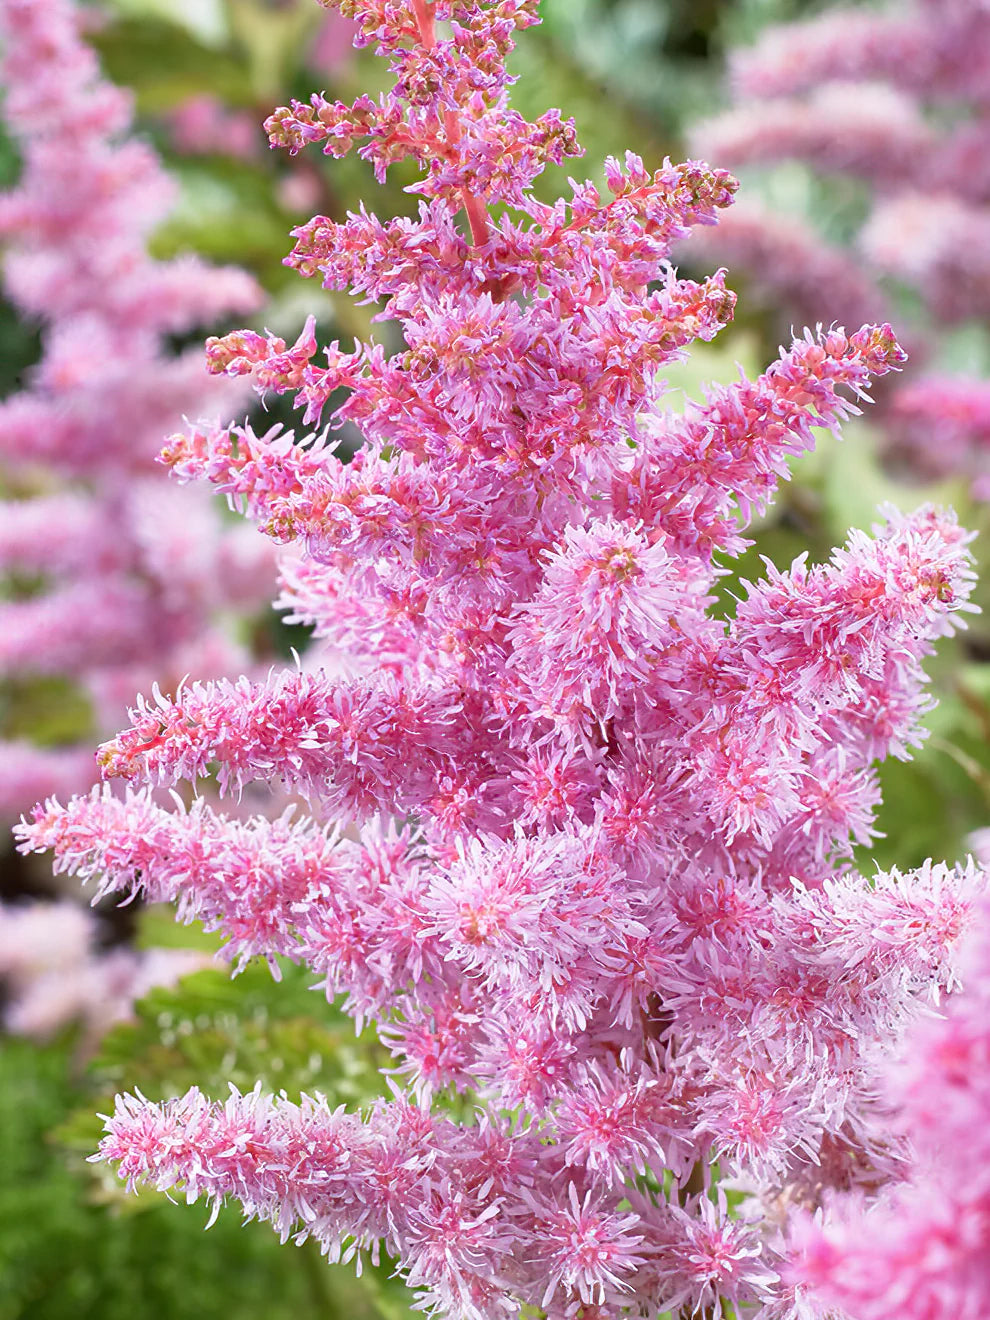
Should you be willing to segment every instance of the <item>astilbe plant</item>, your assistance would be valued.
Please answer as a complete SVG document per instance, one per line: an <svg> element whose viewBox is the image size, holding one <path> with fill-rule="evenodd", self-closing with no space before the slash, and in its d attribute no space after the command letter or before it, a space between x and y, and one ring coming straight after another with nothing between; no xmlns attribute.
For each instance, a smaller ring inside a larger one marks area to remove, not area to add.
<svg viewBox="0 0 990 1320"><path fill-rule="evenodd" d="M30 325L41 325L42 351L23 388L0 403L0 681L16 690L53 677L83 688L103 729L116 728L135 692L158 680L175 683L191 667L214 674L242 671L248 656L219 623L221 613L256 608L270 592L275 573L266 555L221 521L204 492L171 488L154 462L163 435L187 414L226 413L244 397L234 382L211 379L196 348L172 354L168 338L256 308L262 292L244 270L209 266L193 256L157 261L147 251L149 235L173 204L173 187L152 150L133 135L130 96L102 79L94 53L81 37L81 13L67 0L0 0L4 121L23 158L18 184L0 196L4 291ZM90 745L44 748L25 738L0 745L0 814L13 819L41 794L82 790L96 778Z"/></svg>
<svg viewBox="0 0 990 1320"><path fill-rule="evenodd" d="M390 1252L428 1310L478 1320L528 1309L582 1319L655 1313L805 1315L812 1303L783 1267L788 1216L852 1187L871 1197L903 1178L913 1155L880 1090L887 1057L916 1019L958 983L956 946L973 921L987 878L974 866L859 876L851 851L872 838L878 759L911 754L928 704L921 665L936 640L960 626L972 580L967 536L944 511L886 512L872 535L854 531L827 563L768 567L727 618L713 590L795 454L813 444L813 427L836 427L903 357L888 325L804 335L756 380L716 388L681 414L665 408L663 368L732 317L723 271L695 284L670 267L670 244L729 205L735 181L708 165L606 161L607 195L588 182L554 206L529 191L542 169L578 152L572 125L553 110L530 124L508 109L505 61L515 30L537 21L537 0L347 0L360 35L389 58L396 86L379 101L292 103L268 120L274 145L342 155L358 142L380 177L397 160L419 167L420 216L383 222L363 210L339 224L320 216L296 230L290 266L372 301L403 330L406 347L389 357L374 343L319 351L310 326L293 345L245 330L208 344L211 367L299 397L307 424L356 422L366 444L345 466L329 438L198 427L171 439L162 457L181 479L206 477L298 554L286 563L282 606L313 625L328 658L324 669L274 671L266 681L199 682L137 704L129 727L100 751L105 775L129 785L37 808L19 840L105 892L169 900L223 934L231 959L287 957L305 964L360 1023L374 1022L395 1059L390 1095L361 1114L254 1092L214 1103L196 1090L161 1104L121 1095L99 1153L127 1179L219 1203L230 1196L285 1237L316 1237L332 1261ZM162 809L151 786L212 776L226 793L263 779L309 797L312 816L230 820L204 801ZM745 1188L747 1216L730 1211Z"/></svg>
<svg viewBox="0 0 990 1320"><path fill-rule="evenodd" d="M693 145L731 166L766 166L797 159L821 174L851 181L868 196L867 212L850 248L839 247L806 221L753 201L739 207L711 241L701 241L694 252L748 272L767 302L799 322L810 315L847 321L884 314L895 287L908 288L923 309L923 323L912 327L912 356L922 365L945 329L990 315L990 17L985 0L914 0L875 11L837 6L813 19L769 28L752 48L737 51L730 62L736 102L731 110L695 128ZM970 477L976 498L990 499L990 383L978 377L931 366L912 371L884 398L883 424L891 449L902 465L923 479L961 472Z"/></svg>

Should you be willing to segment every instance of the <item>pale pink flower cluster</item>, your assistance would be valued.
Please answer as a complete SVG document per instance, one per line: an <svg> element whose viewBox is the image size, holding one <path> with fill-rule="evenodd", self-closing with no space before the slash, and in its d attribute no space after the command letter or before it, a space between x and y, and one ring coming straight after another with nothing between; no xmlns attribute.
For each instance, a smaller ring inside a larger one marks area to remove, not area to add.
<svg viewBox="0 0 990 1320"><path fill-rule="evenodd" d="M218 96L203 92L188 97L172 108L167 117L173 144L183 154L219 153L247 160L258 156L264 140L259 125L247 110L229 108Z"/></svg>
<svg viewBox="0 0 990 1320"><path fill-rule="evenodd" d="M737 52L731 64L737 101L730 111L696 128L692 143L703 153L732 167L800 160L824 175L852 178L869 196L869 210L850 251L835 246L798 215L784 216L756 203L729 215L716 234L687 245L697 258L723 260L752 278L754 291L794 323L813 317L847 323L889 315L891 290L905 286L924 302L925 324L912 328L911 353L920 363L937 348L938 327L990 316L990 13L984 0L914 0L875 11L837 7L813 19L768 29L753 48ZM884 391L882 421L894 453L923 479L959 472L970 476L977 499L990 496L990 382L931 369L907 376L901 388Z"/></svg>
<svg viewBox="0 0 990 1320"><path fill-rule="evenodd" d="M341 155L356 143L381 175L395 161L418 167L419 217L380 221L369 211L300 225L290 263L304 275L377 302L405 339L391 357L376 343L319 349L310 324L295 344L243 330L208 344L212 368L297 397L308 424L354 422L366 445L345 465L331 437L200 426L171 439L162 457L184 481L203 476L297 553L285 570L282 603L334 654L334 667L194 684L138 702L130 726L101 749L104 772L130 785L36 808L19 841L107 893L169 901L223 935L231 959L283 956L305 964L360 1023L374 1023L395 1060L392 1095L361 1115L253 1092L217 1104L196 1091L161 1104L122 1095L99 1153L129 1181L240 1204L287 1238L314 1237L334 1262L389 1251L429 1311L466 1320L493 1320L534 1307L553 1320L682 1313L804 1317L805 1296L780 1269L787 1215L851 1187L870 1195L904 1178L912 1152L880 1092L888 1057L917 1019L959 984L958 947L988 889L975 865L859 876L852 848L874 837L878 759L911 754L929 706L922 664L936 641L962 625L973 578L967 536L946 511L884 512L872 535L855 530L825 564L770 565L730 611L716 601L718 581L815 426L837 427L904 357L887 325L799 337L758 379L718 387L680 413L665 406L664 369L733 315L723 273L692 283L669 264L671 244L730 204L735 181L698 161L649 171L636 156L605 162L606 189L575 181L569 199L548 206L530 188L545 166L578 153L572 124L553 111L530 123L508 108L505 63L516 30L537 20L537 0L347 0L340 7L389 59L396 85L379 100L294 102L268 120L275 144ZM239 820L201 799L163 808L152 786L211 777L227 795L262 780L308 798L310 814ZM733 1183L751 1191L747 1218L729 1211Z"/></svg>
<svg viewBox="0 0 990 1320"><path fill-rule="evenodd" d="M910 1179L867 1210L855 1202L844 1205L826 1231L810 1222L802 1223L794 1241L798 1252L793 1274L800 1287L844 1308L859 1320L885 1320L894 1315L910 1320L947 1319L983 1311L990 1296L990 907L983 901L981 921L967 942L962 961L965 991L951 999L944 1015L923 1019L910 1032L902 1059L892 1071L890 1088L900 1121L912 1139L913 1167Z"/></svg>
<svg viewBox="0 0 990 1320"><path fill-rule="evenodd" d="M42 355L20 391L0 402L0 468L7 497L0 505L0 565L4 588L0 612L0 679L21 683L40 675L63 675L85 687L101 727L115 727L134 692L156 679L173 684L190 668L218 673L242 670L246 654L216 623L219 612L254 608L270 590L270 557L219 519L207 496L168 487L154 461L163 434L188 414L227 410L243 398L234 384L210 378L196 349L172 355L167 338L256 307L261 292L246 272L206 265L192 256L157 262L146 251L149 234L172 206L172 186L150 148L131 135L130 96L102 80L94 53L80 37L80 14L68 0L0 0L5 122L23 157L19 182L0 198L4 288L28 322L42 327ZM90 753L70 748L47 751L19 742L0 745L0 815L15 815L41 791L75 791L92 782L95 772Z"/></svg>
<svg viewBox="0 0 990 1320"><path fill-rule="evenodd" d="M71 1023L80 1024L84 1047L96 1043L111 1024L128 1016L133 1002L154 986L171 985L182 976L207 964L203 955L184 949L151 949L139 952L121 947L108 951L100 948L95 917L74 902L35 902L19 906L0 903L0 980L4 1001L0 1027L7 1032L44 1039Z"/></svg>

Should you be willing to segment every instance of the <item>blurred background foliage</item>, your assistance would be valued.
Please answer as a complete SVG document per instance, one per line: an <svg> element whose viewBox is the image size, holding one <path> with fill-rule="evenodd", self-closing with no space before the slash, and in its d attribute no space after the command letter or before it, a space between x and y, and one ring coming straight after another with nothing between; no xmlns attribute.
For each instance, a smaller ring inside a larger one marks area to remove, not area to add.
<svg viewBox="0 0 990 1320"><path fill-rule="evenodd" d="M278 984L262 965L231 981L223 967L186 978L176 991L155 991L139 1004L134 1022L116 1028L89 1059L71 1033L41 1046L12 1039L0 1040L0 1320L117 1320L141 1315L163 1320L399 1319L408 1315L404 1292L384 1266L357 1281L350 1268L325 1269L312 1244L284 1249L265 1225L243 1225L232 1208L204 1235L205 1214L149 1195L126 1199L105 1172L86 1163L116 1090L137 1087L152 1098L177 1094L193 1083L222 1099L230 1082L247 1089L257 1079L292 1096L313 1089L349 1106L365 1103L381 1092L384 1055L289 967ZM305 283L282 265L291 228L318 210L340 220L363 199L381 215L408 213L416 207L398 170L381 189L361 161L269 153L259 122L274 106L318 88L345 99L383 85L383 69L370 53L350 51L344 25L308 0L115 0L92 8L92 39L111 78L134 89L140 123L180 183L180 203L154 241L161 257L188 249L253 270L271 297L258 323L288 337L315 310L324 341L369 336L374 310ZM574 116L589 155L582 169L595 177L603 155L634 149L650 162L683 155L682 129L725 101L722 64L726 48L752 38L767 23L808 15L826 6L813 0L543 0L544 25L526 35L514 57L517 106L528 116L557 104ZM884 837L860 861L865 868L962 855L967 833L990 820L990 637L979 623L965 639L943 644L932 666L940 704L929 720L933 735L915 761L884 766ZM988 513L969 504L959 483L932 490L906 489L880 468L868 422L856 422L795 465L795 478L759 526L756 546L723 580L723 604L728 611L745 578L759 576L761 554L783 565L803 550L823 559L852 526L869 526L884 499L910 508L928 497L955 504L965 525L986 528ZM750 309L742 286L737 321L718 342L670 372L673 407L681 393L699 397L705 381L761 371L777 351L768 314ZM70 689L0 689L0 725L8 736L29 732L36 742L54 744L81 736L87 718ZM827 211L833 237L851 227L858 203L854 190L826 189L809 171L788 167L763 182L777 207ZM0 302L0 392L12 390L38 354L37 331ZM110 937L161 943L209 942L155 909L112 927ZM987 328L966 327L942 347L950 365L990 369ZM0 183L16 178L16 154L0 140ZM573 165L545 179L546 197L564 191ZM271 626L274 650L306 642ZM275 400L266 409L267 422L290 419Z"/></svg>
<svg viewBox="0 0 990 1320"><path fill-rule="evenodd" d="M286 966L276 993L269 969L257 965L232 982L225 968L209 969L187 976L178 990L153 990L137 1007L135 1020L112 1030L83 1070L79 1057L80 1041L70 1033L41 1046L24 1040L4 1040L0 1110L0 1320L128 1320L145 1316L163 1320L213 1320L255 1317L277 1320L319 1315L327 1320L403 1320L409 1316L405 1286L391 1278L390 1266L366 1267L360 1282L346 1265L328 1270L314 1242L284 1248L267 1225L242 1224L239 1212L226 1207L206 1235L207 1209L176 1204L152 1192L128 1197L114 1175L85 1163L103 1128L97 1112L111 1112L115 1092L127 1086L165 1099L195 1084L212 1098L225 1099L231 1083L247 1091L257 1081L296 1100L302 1091L324 1093L332 1103L359 1107L378 1095L384 1054L374 1042L355 1039L353 1023L311 993L300 970ZM171 913L146 909L138 923L138 940L161 945L174 927Z"/></svg>

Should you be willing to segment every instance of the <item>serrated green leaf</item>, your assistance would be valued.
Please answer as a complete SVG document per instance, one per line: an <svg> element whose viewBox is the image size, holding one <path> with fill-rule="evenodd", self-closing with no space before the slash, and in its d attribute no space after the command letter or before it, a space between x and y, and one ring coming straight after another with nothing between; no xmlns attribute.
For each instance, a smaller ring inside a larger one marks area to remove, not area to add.
<svg viewBox="0 0 990 1320"><path fill-rule="evenodd" d="M117 1090L137 1088L149 1096L163 1097L182 1093L194 1084L214 1098L226 1098L230 1084L247 1091L259 1080L264 1087L297 1098L303 1092L320 1091L331 1102L359 1106L381 1094L381 1071L390 1058L370 1031L357 1038L352 1020L310 988L313 977L309 971L284 963L282 982L275 982L266 967L255 963L233 981L224 969L207 969L183 978L176 988L155 988L135 1006L135 1021L117 1025L104 1039L90 1070L95 1084L108 1096Z"/></svg>
<svg viewBox="0 0 990 1320"><path fill-rule="evenodd" d="M0 1168L0 1320L132 1320L136 1316L165 1320L299 1320L300 1315L335 1320L410 1320L409 1295L402 1282L391 1278L391 1263L367 1268L359 1281L348 1267L327 1265L314 1241L297 1248L283 1246L267 1224L243 1223L238 1207L225 1207L209 1232L204 1232L206 1208L175 1204L152 1191L125 1198L112 1171L104 1168L105 1184L83 1160L95 1141L78 1154L66 1151L46 1136L69 1110L86 1102L72 1036L47 1044L0 1038Z"/></svg>

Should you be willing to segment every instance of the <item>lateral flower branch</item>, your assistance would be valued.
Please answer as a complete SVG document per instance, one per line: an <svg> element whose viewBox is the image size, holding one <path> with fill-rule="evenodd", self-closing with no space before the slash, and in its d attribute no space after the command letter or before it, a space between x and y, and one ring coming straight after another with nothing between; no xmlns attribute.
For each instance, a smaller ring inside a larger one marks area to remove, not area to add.
<svg viewBox="0 0 990 1320"><path fill-rule="evenodd" d="M905 1177L912 1150L878 1086L886 1058L918 1017L958 984L957 949L987 886L976 867L858 876L851 850L873 837L879 759L911 754L929 704L921 662L962 620L973 578L967 536L948 512L885 510L872 535L856 531L826 564L771 565L726 618L712 590L815 427L837 427L904 358L888 325L804 334L759 379L716 388L681 414L665 408L664 368L732 318L723 271L694 284L670 266L670 245L732 202L734 179L697 161L648 171L636 156L605 162L606 196L588 181L552 205L531 191L542 170L578 153L573 125L552 110L530 124L508 107L505 62L516 30L537 22L536 0L348 0L339 7L389 62L396 85L378 101L292 103L267 121L274 146L342 155L356 145L379 174L408 157L420 167L418 218L317 217L297 229L289 266L370 301L401 326L405 348L389 357L377 343L319 349L311 323L294 346L247 330L209 343L211 368L295 396L318 437L199 427L169 441L164 458L182 481L205 477L296 553L286 560L280 605L321 639L325 668L276 672L266 681L196 683L136 705L130 726L100 751L105 774L129 785L38 808L19 838L106 892L170 900L224 935L232 959L284 956L307 965L359 1023L374 1022L395 1058L392 1095L361 1115L252 1092L215 1104L196 1091L161 1104L120 1096L99 1153L128 1181L241 1204L287 1238L316 1237L333 1262L387 1250L430 1312L473 1320L537 1311L556 1320L660 1313L805 1317L812 1302L786 1272L781 1220L852 1186L871 1196ZM310 816L231 820L204 801L163 809L152 787L215 773L222 792L276 779L311 802ZM366 444L347 465L336 456L331 429L347 420ZM752 1190L748 1216L728 1211L727 1184Z"/></svg>

